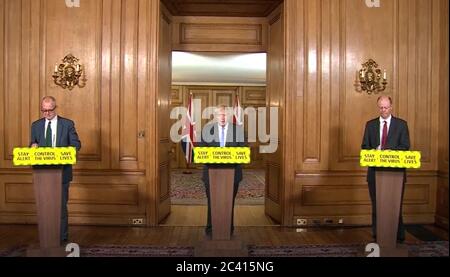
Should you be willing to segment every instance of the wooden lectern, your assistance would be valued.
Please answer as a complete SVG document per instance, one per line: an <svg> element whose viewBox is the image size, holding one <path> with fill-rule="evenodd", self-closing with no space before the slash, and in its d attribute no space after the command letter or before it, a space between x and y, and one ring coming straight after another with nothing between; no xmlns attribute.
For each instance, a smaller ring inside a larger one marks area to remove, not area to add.
<svg viewBox="0 0 450 277"><path fill-rule="evenodd" d="M38 222L39 238L40 249L29 249L27 252L27 256L39 256L43 257L48 256L66 256L67 254L64 249L60 244L60 232L61 210L62 176L62 166L33 166L33 180Z"/></svg>
<svg viewBox="0 0 450 277"><path fill-rule="evenodd" d="M377 237L377 242L380 248L380 256L407 256L408 254L406 247L397 246L397 235L402 199L405 171L400 169L412 168L416 169L420 168L421 153L418 151L362 149L360 155L360 165L375 168L376 193Z"/></svg>
<svg viewBox="0 0 450 277"><path fill-rule="evenodd" d="M195 249L194 256L204 256L208 257L213 256L217 257L221 256L236 257L248 256L248 249L241 241L231 237L232 216L234 201L233 194L234 190L235 170L237 164L250 163L250 147L194 147L194 163L207 164L208 172L209 184L212 232L212 239L199 242ZM217 167L211 165L219 164Z"/></svg>
<svg viewBox="0 0 450 277"><path fill-rule="evenodd" d="M231 227L233 198L234 170L233 168L225 169L215 169L209 168L210 191L212 234L212 240L230 240L231 236Z"/></svg>
<svg viewBox="0 0 450 277"><path fill-rule="evenodd" d="M195 250L195 256L230 256L234 257L239 256L248 256L248 251L245 245L240 241L235 239L231 239L232 209L233 205L233 191L235 170L232 168L210 168L209 171L210 195L211 206L212 240L202 242Z"/></svg>
<svg viewBox="0 0 450 277"><path fill-rule="evenodd" d="M404 171L388 171L377 169L376 172L376 203L377 225L377 242L380 248L380 256L388 257L389 256L409 256L406 248L397 247L397 235L400 212L403 182L404 182Z"/></svg>
<svg viewBox="0 0 450 277"><path fill-rule="evenodd" d="M16 166L33 166L33 179L36 207L38 224L40 247L39 249L28 249L26 255L29 256L65 256L68 254L60 244L61 213L63 165L72 165L76 163L76 147L16 147L13 151L13 164Z"/></svg>

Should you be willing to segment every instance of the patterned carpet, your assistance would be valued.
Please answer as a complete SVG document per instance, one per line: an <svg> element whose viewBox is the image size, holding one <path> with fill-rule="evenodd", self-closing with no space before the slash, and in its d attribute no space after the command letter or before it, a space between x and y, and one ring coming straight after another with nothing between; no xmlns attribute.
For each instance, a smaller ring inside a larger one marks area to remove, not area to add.
<svg viewBox="0 0 450 277"><path fill-rule="evenodd" d="M204 185L201 180L202 172L201 170L191 170L193 174L183 174L181 170L173 170L171 177L171 203L177 205L206 205L206 198ZM240 185L238 193L236 197L236 205L264 205L264 192L265 176L263 170L243 170L243 179Z"/></svg>
<svg viewBox="0 0 450 277"><path fill-rule="evenodd" d="M289 246L249 246L248 248L250 257L361 257L365 256L363 244L350 244L348 245L311 245ZM83 257L194 257L194 247L188 247L145 246L131 245L121 246L117 245L99 245L86 247L80 246L80 256ZM449 245L448 241L429 241L431 242L407 243L403 244L408 248L409 257L436 257L449 256ZM24 256L26 249L25 245L1 251L0 252L0 257L17 257Z"/></svg>
<svg viewBox="0 0 450 277"><path fill-rule="evenodd" d="M363 257L369 254L364 252L365 245L361 244L350 244L348 245L314 245L292 246L249 246L249 256L262 257ZM432 242L408 243L403 244L407 247L409 257L432 257L449 256L449 241L430 241Z"/></svg>

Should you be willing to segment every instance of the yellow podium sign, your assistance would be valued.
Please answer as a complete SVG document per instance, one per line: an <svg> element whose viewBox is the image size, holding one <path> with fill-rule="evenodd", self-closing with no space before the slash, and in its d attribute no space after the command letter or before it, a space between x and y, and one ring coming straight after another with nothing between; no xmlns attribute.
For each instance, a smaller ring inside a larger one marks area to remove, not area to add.
<svg viewBox="0 0 450 277"><path fill-rule="evenodd" d="M379 167L406 168L420 168L421 164L421 153L418 151L407 151L385 150L361 150L360 155L360 166Z"/></svg>
<svg viewBox="0 0 450 277"><path fill-rule="evenodd" d="M75 147L33 147L31 148L14 148L13 153L13 164L16 166L43 165L61 165L76 164L76 151Z"/></svg>
<svg viewBox="0 0 450 277"><path fill-rule="evenodd" d="M246 164L250 163L250 147L194 147L194 163L203 164Z"/></svg>

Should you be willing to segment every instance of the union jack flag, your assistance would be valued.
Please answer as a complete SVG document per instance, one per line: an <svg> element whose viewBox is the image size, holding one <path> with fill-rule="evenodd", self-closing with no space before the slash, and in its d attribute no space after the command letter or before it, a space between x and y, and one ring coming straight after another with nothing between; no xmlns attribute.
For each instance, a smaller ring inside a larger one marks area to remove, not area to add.
<svg viewBox="0 0 450 277"><path fill-rule="evenodd" d="M192 163L193 159L193 153L194 143L196 140L196 133L194 129L195 122L193 120L193 103L192 94L189 95L187 111L182 131L182 139L186 161L188 164Z"/></svg>
<svg viewBox="0 0 450 277"><path fill-rule="evenodd" d="M239 96L240 95L236 94L235 99L235 101L233 109L233 123L238 125L242 125L243 124L242 117L242 109L240 105Z"/></svg>

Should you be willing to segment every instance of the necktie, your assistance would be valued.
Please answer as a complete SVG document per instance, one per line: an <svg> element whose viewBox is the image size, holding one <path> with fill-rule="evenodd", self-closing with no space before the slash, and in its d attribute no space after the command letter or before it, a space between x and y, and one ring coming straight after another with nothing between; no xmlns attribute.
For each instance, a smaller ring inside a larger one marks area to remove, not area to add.
<svg viewBox="0 0 450 277"><path fill-rule="evenodd" d="M45 136L46 146L48 147L52 147L52 136L51 121L49 121L48 124L46 132L46 138Z"/></svg>
<svg viewBox="0 0 450 277"><path fill-rule="evenodd" d="M385 149L387 137L388 130L387 129L387 121L384 121L383 130L382 129L382 134L381 149Z"/></svg>
<svg viewBox="0 0 450 277"><path fill-rule="evenodd" d="M221 129L220 143L220 147L224 147L225 145L225 138L224 138L225 136L224 131L225 127L222 126Z"/></svg>

